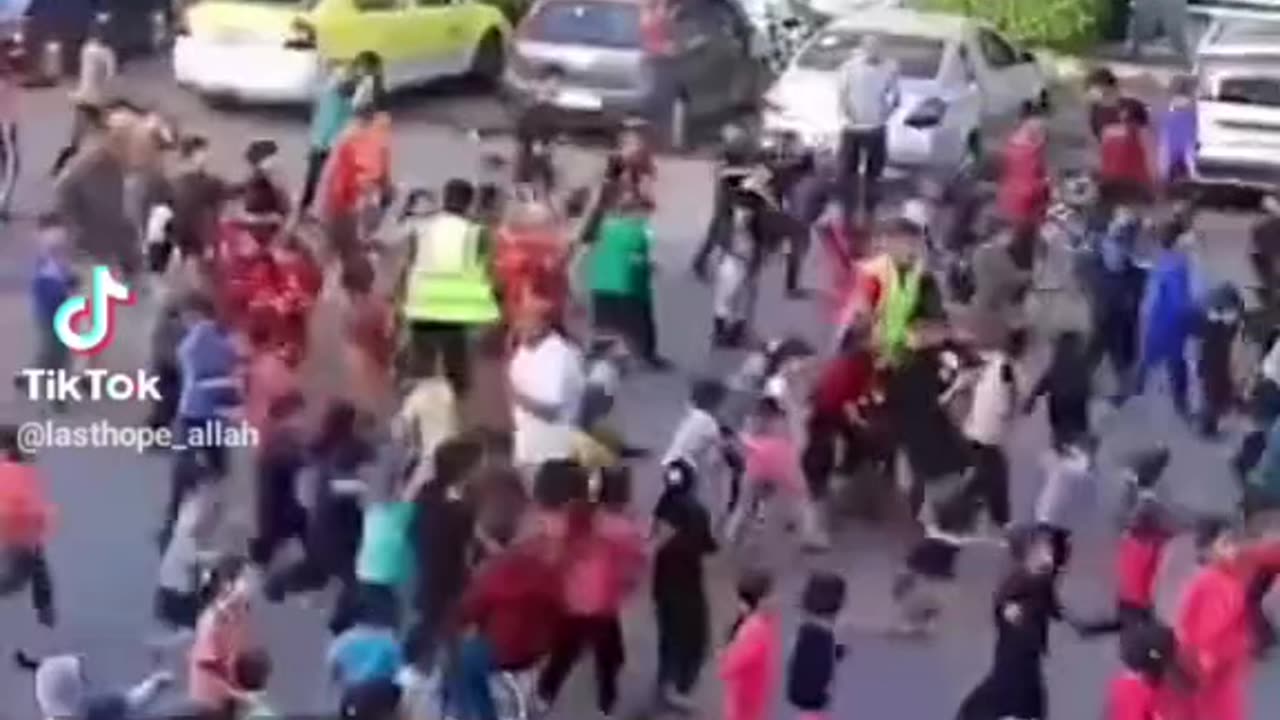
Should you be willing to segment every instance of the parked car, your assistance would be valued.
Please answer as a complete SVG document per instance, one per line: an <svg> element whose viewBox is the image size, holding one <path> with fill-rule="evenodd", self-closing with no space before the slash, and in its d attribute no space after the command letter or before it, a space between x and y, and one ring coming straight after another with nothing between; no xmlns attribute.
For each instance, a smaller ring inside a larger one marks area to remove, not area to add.
<svg viewBox="0 0 1280 720"><path fill-rule="evenodd" d="M832 19L870 10L901 7L903 0L734 0L753 27L757 42L763 49L758 52L767 58L771 72L780 73L805 41Z"/></svg>
<svg viewBox="0 0 1280 720"><path fill-rule="evenodd" d="M0 41L6 60L21 74L36 81L44 74L45 52L50 43L57 43L61 51L57 56L64 72L74 73L78 64L79 49L93 24L105 20L105 39L122 59L146 55L161 49L170 39L173 17L171 0L7 0L0 9Z"/></svg>
<svg viewBox="0 0 1280 720"><path fill-rule="evenodd" d="M948 15L893 9L863 12L832 21L807 42L767 94L762 123L765 136L794 135L809 146L835 148L840 131L839 98L839 69L869 33L879 37L882 54L898 63L901 75L901 101L888 126L888 161L891 166L957 172L980 159L984 126L1013 119L1027 102L1048 103L1048 82L1035 57L978 20Z"/></svg>
<svg viewBox="0 0 1280 720"><path fill-rule="evenodd" d="M381 61L388 91L418 86L442 77L472 74L495 82L501 75L509 26L501 11L493 5L475 0L440 1L420 0L201 0L187 9L174 46L173 65L177 82L209 97L224 97L240 101L289 104L307 102L314 97L327 64L348 61L368 52Z"/></svg>
<svg viewBox="0 0 1280 720"><path fill-rule="evenodd" d="M1214 24L1199 47L1196 63L1201 86L1198 104L1198 145L1193 174L1197 181L1209 184L1235 184L1273 191L1280 188L1280 24L1243 20L1228 20Z"/></svg>
<svg viewBox="0 0 1280 720"><path fill-rule="evenodd" d="M553 102L571 122L605 126L633 118L646 120L674 149L686 145L694 121L754 103L763 84L763 62L753 53L751 29L733 3L714 0L687 0L669 5L669 11L659 14L646 7L645 0L543 0L536 4L518 27L504 81L507 94L517 103L527 102L539 79L553 68L563 78L559 97Z"/></svg>

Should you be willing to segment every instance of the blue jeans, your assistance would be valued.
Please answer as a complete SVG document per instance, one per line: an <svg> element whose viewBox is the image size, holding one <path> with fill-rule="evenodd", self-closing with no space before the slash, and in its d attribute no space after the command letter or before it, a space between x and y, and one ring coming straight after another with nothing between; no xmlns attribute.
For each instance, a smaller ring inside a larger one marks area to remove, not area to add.
<svg viewBox="0 0 1280 720"><path fill-rule="evenodd" d="M460 639L454 649L454 654L446 670L445 705L454 711L458 720L498 720L498 713L489 682L497 669L494 662L492 647L487 639L477 634L470 634Z"/></svg>
<svg viewBox="0 0 1280 720"><path fill-rule="evenodd" d="M1188 412L1188 368L1184 353L1180 347L1179 351L1163 353L1155 355L1144 352L1138 368L1135 384L1135 394L1142 394L1145 387L1146 378L1152 369L1162 365L1168 374L1174 405L1177 411L1185 416Z"/></svg>

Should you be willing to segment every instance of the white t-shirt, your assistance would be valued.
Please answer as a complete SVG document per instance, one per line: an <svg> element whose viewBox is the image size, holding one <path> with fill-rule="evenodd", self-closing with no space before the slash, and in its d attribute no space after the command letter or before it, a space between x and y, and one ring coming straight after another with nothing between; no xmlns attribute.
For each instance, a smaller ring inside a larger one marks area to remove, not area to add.
<svg viewBox="0 0 1280 720"><path fill-rule="evenodd" d="M677 427L670 444L662 459L664 465L683 459L696 469L701 469L704 463L709 463L715 450L719 445L721 436L720 425L716 418L706 411L698 408L690 408Z"/></svg>
<svg viewBox="0 0 1280 720"><path fill-rule="evenodd" d="M550 460L571 458L573 454L576 424L585 383L583 360L579 349L557 333L551 333L534 345L521 344L513 355L508 370L508 378L514 392L544 406L554 409L554 419L548 420L531 413L513 399L514 459L519 465L537 465Z"/></svg>
<svg viewBox="0 0 1280 720"><path fill-rule="evenodd" d="M971 403L964 427L965 435L971 440L987 446L1000 446L1007 436L1017 411L1016 380L1012 389L1004 380L1004 369L1017 372L1006 359L998 355L984 358L984 364L978 371L978 376L972 390Z"/></svg>

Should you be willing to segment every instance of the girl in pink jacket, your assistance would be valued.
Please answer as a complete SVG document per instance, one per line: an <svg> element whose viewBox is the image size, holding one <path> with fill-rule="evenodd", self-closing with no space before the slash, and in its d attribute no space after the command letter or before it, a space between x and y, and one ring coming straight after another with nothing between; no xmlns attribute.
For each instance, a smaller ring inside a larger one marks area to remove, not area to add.
<svg viewBox="0 0 1280 720"><path fill-rule="evenodd" d="M765 510L765 503L780 501L800 526L801 540L807 549L825 549L826 540L820 531L816 510L806 484L801 463L800 450L790 417L778 397L765 397L758 403L739 438L744 457L744 477L747 489L747 500L735 505L726 524L725 537L731 543L741 543L746 524Z"/></svg>
<svg viewBox="0 0 1280 720"><path fill-rule="evenodd" d="M766 720L774 703L780 655L778 616L769 600L772 587L772 579L764 573L749 573L738 582L738 595L742 614L721 657L719 672L723 686L723 720Z"/></svg>

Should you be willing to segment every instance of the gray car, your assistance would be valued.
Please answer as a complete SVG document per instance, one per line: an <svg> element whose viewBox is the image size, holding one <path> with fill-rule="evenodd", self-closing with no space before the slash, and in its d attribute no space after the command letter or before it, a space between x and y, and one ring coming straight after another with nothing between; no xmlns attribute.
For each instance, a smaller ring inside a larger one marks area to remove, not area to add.
<svg viewBox="0 0 1280 720"><path fill-rule="evenodd" d="M752 47L751 32L745 19L730 0L689 0L675 4L673 9L657 17L645 0L539 0L518 27L504 77L505 92L517 102L529 102L549 73L557 77L555 97L545 100L571 122L608 126L630 119L642 119L658 130L673 150L686 146L693 121L708 118L754 103L763 80L763 67Z"/></svg>

